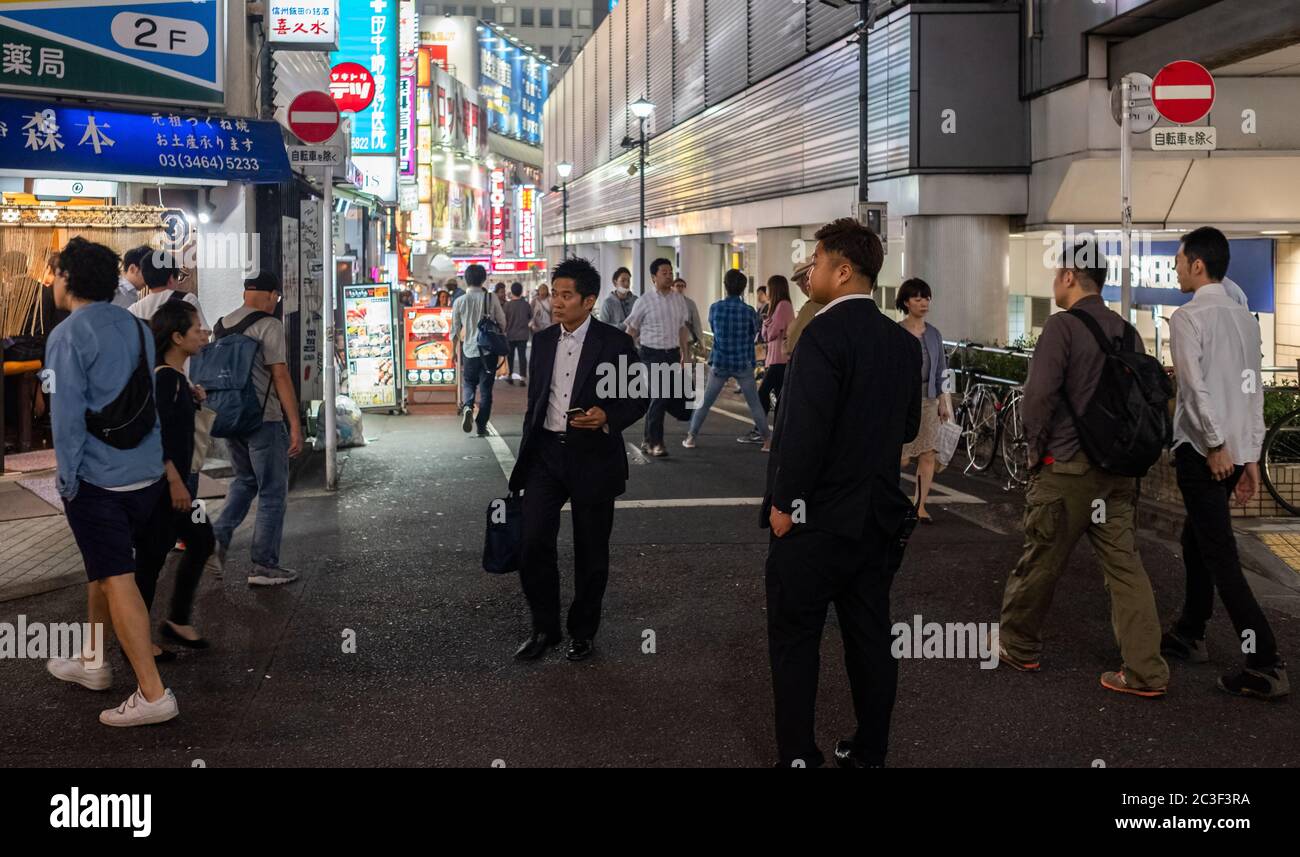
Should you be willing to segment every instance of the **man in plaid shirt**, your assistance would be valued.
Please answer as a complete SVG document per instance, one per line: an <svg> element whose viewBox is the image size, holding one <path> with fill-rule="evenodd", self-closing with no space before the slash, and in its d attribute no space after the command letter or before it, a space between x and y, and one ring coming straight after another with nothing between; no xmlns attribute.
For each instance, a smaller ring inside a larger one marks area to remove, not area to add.
<svg viewBox="0 0 1300 857"><path fill-rule="evenodd" d="M737 438L739 443L766 444L770 434L765 413L759 399L754 373L755 359L755 342L762 325L758 313L744 302L741 297L748 285L748 279L743 272L732 268L724 275L724 287L728 297L710 306L709 319L714 338L710 361L710 376L702 405L693 416L683 446L688 449L695 448L697 437L709 412L729 378L735 378L745 398L755 422L755 428L747 435Z"/></svg>

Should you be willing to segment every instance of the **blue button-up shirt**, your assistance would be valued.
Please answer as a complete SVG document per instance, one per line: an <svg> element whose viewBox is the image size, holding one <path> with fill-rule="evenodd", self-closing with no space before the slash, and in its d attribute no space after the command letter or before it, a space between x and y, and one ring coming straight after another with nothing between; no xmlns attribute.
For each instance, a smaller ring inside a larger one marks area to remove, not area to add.
<svg viewBox="0 0 1300 857"><path fill-rule="evenodd" d="M714 339L709 365L718 373L740 373L753 370L755 363L755 342L762 326L759 314L738 296L715 302L709 309L709 321Z"/></svg>
<svg viewBox="0 0 1300 857"><path fill-rule="evenodd" d="M58 473L57 484L60 495L69 501L76 496L80 479L106 490L155 481L164 474L160 429L156 421L153 431L133 450L114 449L86 431L85 411L100 411L114 401L126 386L140 359L140 321L126 310L105 301L80 307L50 333L46 350L46 372L43 377L49 398ZM155 355L152 337L146 330L144 340L151 381Z"/></svg>

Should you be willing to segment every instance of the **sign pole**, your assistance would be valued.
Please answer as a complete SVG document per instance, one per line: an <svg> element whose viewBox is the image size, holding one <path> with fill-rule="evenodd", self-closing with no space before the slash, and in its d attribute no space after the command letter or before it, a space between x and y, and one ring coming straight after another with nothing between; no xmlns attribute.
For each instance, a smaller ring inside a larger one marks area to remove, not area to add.
<svg viewBox="0 0 1300 857"><path fill-rule="evenodd" d="M324 395L324 421L326 468L326 491L336 491L338 487L337 448L337 380L335 366L335 342L336 338L334 305L335 277L333 234L333 192L334 166L328 165L324 168L323 229L324 246L322 304L324 336L323 373Z"/></svg>
<svg viewBox="0 0 1300 857"><path fill-rule="evenodd" d="M1131 135L1132 101L1132 82L1126 74L1122 79L1121 150L1120 169L1121 177L1122 260L1121 281L1121 316L1129 323L1132 307L1132 198L1132 146Z"/></svg>

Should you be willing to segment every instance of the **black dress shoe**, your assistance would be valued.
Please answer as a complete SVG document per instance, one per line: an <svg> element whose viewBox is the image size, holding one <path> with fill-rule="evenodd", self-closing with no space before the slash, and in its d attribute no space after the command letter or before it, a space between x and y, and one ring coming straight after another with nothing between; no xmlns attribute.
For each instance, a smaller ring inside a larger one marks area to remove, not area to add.
<svg viewBox="0 0 1300 857"><path fill-rule="evenodd" d="M534 661L542 657L550 650L558 646L561 641L561 637L547 634L540 632L536 632L519 647L514 656L516 661Z"/></svg>
<svg viewBox="0 0 1300 857"><path fill-rule="evenodd" d="M875 764L871 763L860 755L852 740L841 740L835 747L834 755L837 767L842 768L884 768L884 763Z"/></svg>
<svg viewBox="0 0 1300 857"><path fill-rule="evenodd" d="M589 640L580 640L574 639L571 644L566 655L566 659L573 662L579 662L589 658L593 651L593 643Z"/></svg>

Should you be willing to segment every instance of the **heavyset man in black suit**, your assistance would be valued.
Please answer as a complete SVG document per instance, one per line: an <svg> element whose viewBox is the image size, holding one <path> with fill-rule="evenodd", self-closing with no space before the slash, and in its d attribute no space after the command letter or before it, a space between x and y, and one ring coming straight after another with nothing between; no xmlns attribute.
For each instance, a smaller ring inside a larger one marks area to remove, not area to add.
<svg viewBox="0 0 1300 857"><path fill-rule="evenodd" d="M870 297L884 258L878 236L852 219L842 219L821 229L810 275L810 298L825 305L804 331L794 353L778 409L762 520L772 531L766 570L769 639L780 766L819 766L825 762L814 733L820 643L829 604L835 603L857 722L856 735L836 746L836 762L843 767L883 767L897 682L897 663L891 652L889 592L899 562L911 505L899 487L901 447L916 436L920 422L921 351L917 339L881 313Z"/></svg>
<svg viewBox="0 0 1300 857"><path fill-rule="evenodd" d="M529 369L528 402L519 454L509 482L510 491L523 491L523 532L521 582L532 613L533 633L516 652L516 660L534 661L562 642L557 541L562 506L571 500L575 549L575 596L566 622L571 641L567 658L579 662L591 655L609 573L609 540L613 523L615 498L624 493L629 468L622 432L643 417L650 402L645 398L621 397L640 361L634 342L625 332L590 317L601 289L601 275L584 259L568 259L555 269L551 289L553 320L558 323L535 335ZM623 375L624 385L597 384L600 376L612 371Z"/></svg>

